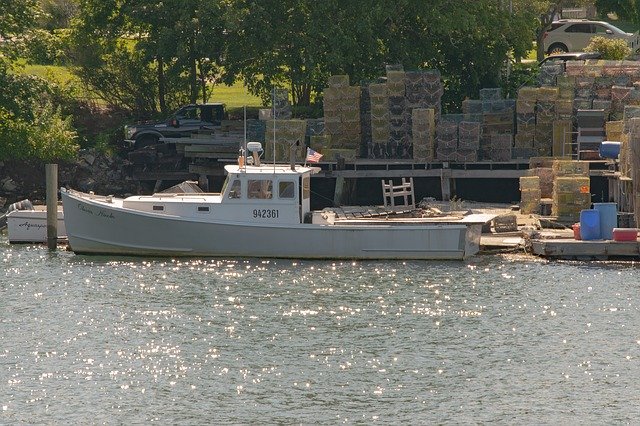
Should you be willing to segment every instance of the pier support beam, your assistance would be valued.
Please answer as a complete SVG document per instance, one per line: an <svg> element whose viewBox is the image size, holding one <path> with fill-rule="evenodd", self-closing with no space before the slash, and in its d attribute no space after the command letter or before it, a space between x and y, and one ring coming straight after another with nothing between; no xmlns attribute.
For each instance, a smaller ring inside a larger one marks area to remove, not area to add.
<svg viewBox="0 0 640 426"><path fill-rule="evenodd" d="M200 174L198 180L198 186L205 192L209 192L209 183L208 176L204 174Z"/></svg>
<svg viewBox="0 0 640 426"><path fill-rule="evenodd" d="M451 199L452 191L452 187L454 187L454 181L452 175L451 169L441 169L441 176L440 174L441 183L442 201L448 201Z"/></svg>
<svg viewBox="0 0 640 426"><path fill-rule="evenodd" d="M333 199L334 206L339 206L350 205L353 201L353 195L355 192L357 183L357 179L348 178L340 177L336 177L336 184L334 192L334 201Z"/></svg>
<svg viewBox="0 0 640 426"><path fill-rule="evenodd" d="M57 210L58 198L57 194L58 186L58 164L45 164L46 184L46 196L47 218L47 245L49 249L53 251L57 249Z"/></svg>

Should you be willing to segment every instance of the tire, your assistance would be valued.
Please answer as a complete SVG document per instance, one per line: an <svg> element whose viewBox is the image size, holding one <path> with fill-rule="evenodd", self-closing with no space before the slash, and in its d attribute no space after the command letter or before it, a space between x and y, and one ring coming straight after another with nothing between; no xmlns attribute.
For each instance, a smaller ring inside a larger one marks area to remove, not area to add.
<svg viewBox="0 0 640 426"><path fill-rule="evenodd" d="M141 149L148 146L155 145L159 143L159 139L157 136L149 134L144 134L146 135L141 135L135 138L134 149L136 150Z"/></svg>
<svg viewBox="0 0 640 426"><path fill-rule="evenodd" d="M568 50L567 46L562 43L553 43L549 48L547 52L549 54L563 53L567 53L569 51Z"/></svg>

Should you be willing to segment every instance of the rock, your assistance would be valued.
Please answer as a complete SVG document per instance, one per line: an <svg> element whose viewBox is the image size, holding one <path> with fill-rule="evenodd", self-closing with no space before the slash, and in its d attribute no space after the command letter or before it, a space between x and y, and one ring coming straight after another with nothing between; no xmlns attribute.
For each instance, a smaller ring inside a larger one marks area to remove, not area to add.
<svg viewBox="0 0 640 426"><path fill-rule="evenodd" d="M97 185L97 183L93 178L89 177L84 179L83 179L78 182L79 190L85 192L94 191Z"/></svg>
<svg viewBox="0 0 640 426"><path fill-rule="evenodd" d="M118 170L111 170L107 172L106 176L108 180L113 182L122 180L122 175L120 171Z"/></svg>
<svg viewBox="0 0 640 426"><path fill-rule="evenodd" d="M0 185L3 190L7 192L14 192L18 189L18 185L9 177L8 177L0 181Z"/></svg>
<svg viewBox="0 0 640 426"><path fill-rule="evenodd" d="M92 153L88 152L83 152L80 156L81 159L85 161L88 165L93 165L95 161L96 157Z"/></svg>

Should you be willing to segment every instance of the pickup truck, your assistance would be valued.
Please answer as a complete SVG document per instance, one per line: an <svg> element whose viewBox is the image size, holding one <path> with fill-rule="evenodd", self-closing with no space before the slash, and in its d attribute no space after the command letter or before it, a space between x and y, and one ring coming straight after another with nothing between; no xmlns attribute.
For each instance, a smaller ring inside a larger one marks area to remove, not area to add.
<svg viewBox="0 0 640 426"><path fill-rule="evenodd" d="M226 119L225 105L221 103L207 103L203 104L191 104L181 107L166 120L157 122L148 122L125 126L125 142L130 143L135 150L151 145L160 143L162 138L173 138L190 137L192 133L196 133L202 130L212 130L221 125L222 120Z"/></svg>

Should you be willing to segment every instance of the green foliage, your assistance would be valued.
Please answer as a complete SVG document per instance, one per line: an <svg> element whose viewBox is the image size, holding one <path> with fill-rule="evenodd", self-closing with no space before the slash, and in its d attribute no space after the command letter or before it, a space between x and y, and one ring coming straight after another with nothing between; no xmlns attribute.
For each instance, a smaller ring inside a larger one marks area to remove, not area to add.
<svg viewBox="0 0 640 426"><path fill-rule="evenodd" d="M230 0L226 15L227 44L225 59L226 81L230 82L241 75L252 92L268 102L272 87L289 86L294 105L309 105L314 97L320 94L329 74L348 74L353 82L371 79L384 74L384 64L403 64L406 69L438 68L446 78L448 102L458 102L466 95L476 95L480 87L497 85L500 79L500 68L509 53L522 58L531 47L536 22L530 9L512 14L496 0L480 0L453 2L446 0L419 2L411 0L382 1L296 0Z"/></svg>
<svg viewBox="0 0 640 426"><path fill-rule="evenodd" d="M40 3L43 13L39 20L39 27L40 27L54 33L55 29L68 28L73 18L77 13L79 6L79 0L40 0Z"/></svg>
<svg viewBox="0 0 640 426"><path fill-rule="evenodd" d="M6 0L0 2L0 37L6 39L10 39L15 36L20 35L26 30L35 26L37 17L40 15L40 11L37 0Z"/></svg>
<svg viewBox="0 0 640 426"><path fill-rule="evenodd" d="M513 99L517 98L517 90L523 86L533 86L537 85L539 72L539 67L537 63L534 62L530 63L513 63L508 78L504 78L501 86L505 97Z"/></svg>
<svg viewBox="0 0 640 426"><path fill-rule="evenodd" d="M218 79L218 61L222 54L223 30L221 24L222 3L205 0L167 0L163 2L152 0L124 0L120 1L84 0L81 5L74 31L76 58L79 68L79 75L87 85L100 94L114 94L105 98L111 105L128 108L139 116L149 117L159 110L166 113L180 103L208 100L210 84ZM136 37L123 44L124 39L132 36ZM122 69L125 64L130 69Z"/></svg>
<svg viewBox="0 0 640 426"><path fill-rule="evenodd" d="M96 42L83 44L77 38L74 43L75 49L72 53L76 67L74 71L85 85L100 98L104 100L112 107L128 109L144 116L152 115L157 110L156 96L157 92L153 77L155 73L153 68L142 52L130 49L122 42L111 44L103 44Z"/></svg>
<svg viewBox="0 0 640 426"><path fill-rule="evenodd" d="M592 38L589 44L585 49L585 51L592 52L598 52L602 54L602 59L609 60L620 60L624 59L631 54L631 50L626 41L622 39L611 39L600 36L597 36Z"/></svg>
<svg viewBox="0 0 640 426"><path fill-rule="evenodd" d="M63 117L59 107L55 108L50 102L36 108L35 116L35 120L30 126L28 134L28 149L26 158L37 158L46 162L51 162L59 160L69 160L74 158L78 150L78 146L76 142L77 134L73 128L70 116Z"/></svg>
<svg viewBox="0 0 640 426"><path fill-rule="evenodd" d="M76 140L77 136L72 126L70 117L63 117L60 107L55 107L53 103L55 91L47 82L39 78L11 73L5 64L0 62L0 87L4 87L0 94L0 159L30 159L35 158L47 161L62 159L68 159L74 156L77 149Z"/></svg>
<svg viewBox="0 0 640 426"><path fill-rule="evenodd" d="M640 28L640 3L635 0L595 0L595 6L601 14L613 13L617 14L618 18L629 21L633 24L636 29Z"/></svg>
<svg viewBox="0 0 640 426"><path fill-rule="evenodd" d="M24 46L21 56L27 59L29 63L34 64L47 65L60 64L64 62L64 40L60 34L52 33L42 29L35 29L26 34L22 42Z"/></svg>
<svg viewBox="0 0 640 426"><path fill-rule="evenodd" d="M54 108L51 103L46 103L42 106L34 104L34 121L28 121L21 117L17 117L5 108L0 105L0 160L12 160L39 159L47 162L72 159L76 155L78 147L76 140L77 136L72 126L70 117L63 118L59 108Z"/></svg>

